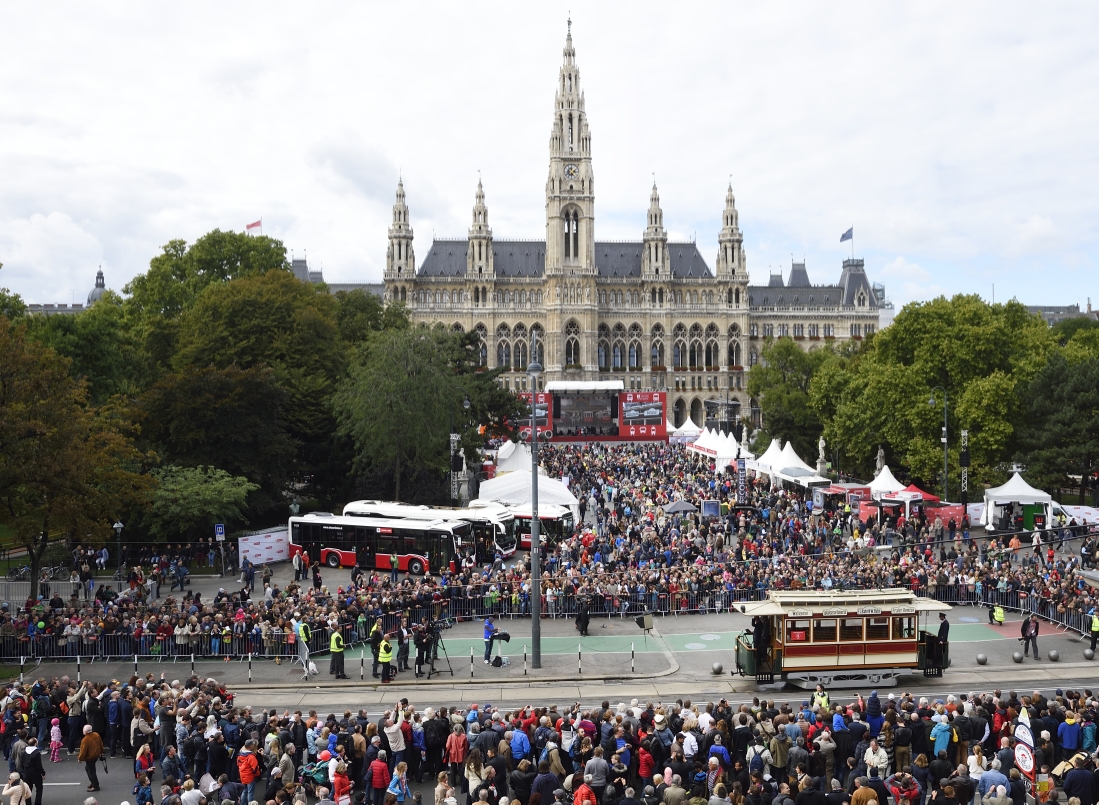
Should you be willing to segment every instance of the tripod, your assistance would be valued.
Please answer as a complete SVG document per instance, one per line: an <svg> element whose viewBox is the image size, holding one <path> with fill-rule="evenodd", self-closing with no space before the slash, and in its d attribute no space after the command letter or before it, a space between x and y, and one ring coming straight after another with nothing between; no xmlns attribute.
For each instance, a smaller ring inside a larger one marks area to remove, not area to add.
<svg viewBox="0 0 1099 805"><path fill-rule="evenodd" d="M428 679L437 674L441 674L441 669L436 670L436 663L441 649L449 671L453 677L454 673L441 634L437 633L433 636L432 645L430 651L430 668L428 674Z"/></svg>

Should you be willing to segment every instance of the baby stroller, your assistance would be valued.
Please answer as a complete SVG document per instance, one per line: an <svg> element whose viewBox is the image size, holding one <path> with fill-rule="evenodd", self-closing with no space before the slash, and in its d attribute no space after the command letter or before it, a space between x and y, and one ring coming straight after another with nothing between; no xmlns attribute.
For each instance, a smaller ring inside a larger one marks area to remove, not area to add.
<svg viewBox="0 0 1099 805"><path fill-rule="evenodd" d="M307 764L300 768L298 782L303 786L310 796L316 796L316 788L319 786L328 787L328 763L319 761Z"/></svg>

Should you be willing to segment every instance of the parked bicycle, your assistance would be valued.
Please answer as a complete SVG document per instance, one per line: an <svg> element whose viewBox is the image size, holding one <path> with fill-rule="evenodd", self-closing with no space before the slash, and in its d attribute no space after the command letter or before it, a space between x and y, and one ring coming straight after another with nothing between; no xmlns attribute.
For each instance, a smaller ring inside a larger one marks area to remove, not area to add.
<svg viewBox="0 0 1099 805"><path fill-rule="evenodd" d="M47 565L40 568L41 578L46 579L62 579L69 577L69 569L63 565ZM24 565L19 567L10 567L6 575L7 579L11 581L22 580L26 580L30 578L30 565Z"/></svg>

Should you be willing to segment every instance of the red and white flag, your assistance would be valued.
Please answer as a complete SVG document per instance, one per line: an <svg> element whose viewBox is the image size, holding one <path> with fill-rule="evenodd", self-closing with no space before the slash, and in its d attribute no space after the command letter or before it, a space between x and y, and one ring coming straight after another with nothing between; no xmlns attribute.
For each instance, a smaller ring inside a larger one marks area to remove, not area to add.
<svg viewBox="0 0 1099 805"><path fill-rule="evenodd" d="M246 225L246 231L250 231L253 229L262 227L262 219Z"/></svg>

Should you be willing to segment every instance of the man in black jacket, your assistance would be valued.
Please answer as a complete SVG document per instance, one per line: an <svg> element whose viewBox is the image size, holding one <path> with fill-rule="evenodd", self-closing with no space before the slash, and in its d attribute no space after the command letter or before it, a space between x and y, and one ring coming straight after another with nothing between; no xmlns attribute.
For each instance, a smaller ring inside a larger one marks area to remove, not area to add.
<svg viewBox="0 0 1099 805"><path fill-rule="evenodd" d="M1085 769L1085 759L1077 758L1074 762L1074 768L1065 775L1062 786L1067 798L1078 797L1081 805L1095 805L1096 795L1095 780L1091 771Z"/></svg>
<svg viewBox="0 0 1099 805"><path fill-rule="evenodd" d="M1031 615L1030 619L1022 621L1020 632L1024 642L1024 658L1027 656L1029 648L1033 645L1034 659L1041 661L1037 646L1037 640L1040 630L1040 625L1036 615Z"/></svg>
<svg viewBox="0 0 1099 805"><path fill-rule="evenodd" d="M23 780L36 792L35 805L42 805L43 786L45 774L43 766L41 753L38 749L36 737L29 737L25 747L16 761L16 766Z"/></svg>

